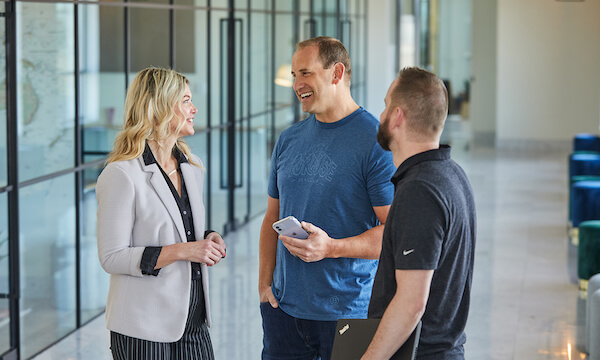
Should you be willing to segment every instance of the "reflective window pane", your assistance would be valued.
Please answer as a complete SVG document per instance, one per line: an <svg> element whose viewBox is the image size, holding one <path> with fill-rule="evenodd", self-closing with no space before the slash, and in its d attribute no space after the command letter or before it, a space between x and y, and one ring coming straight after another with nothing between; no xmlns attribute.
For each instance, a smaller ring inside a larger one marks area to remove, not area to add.
<svg viewBox="0 0 600 360"><path fill-rule="evenodd" d="M130 8L130 44L131 48L130 53L131 57L130 62L132 74L131 73L130 82L139 71L150 66L154 66L170 68L169 15L169 11L161 9L141 8Z"/></svg>
<svg viewBox="0 0 600 360"><path fill-rule="evenodd" d="M19 176L21 181L41 176L67 168L74 165L74 101L75 97L74 76L74 6L70 4L25 3L17 1L17 84L18 88L17 101L17 118L19 130Z"/></svg>
<svg viewBox="0 0 600 360"><path fill-rule="evenodd" d="M267 110L271 101L271 92L273 81L275 81L285 88L289 87L292 83L290 63L275 64L275 73L272 73L272 68L269 66L273 49L271 42L264 39L270 39L272 31L271 26L272 22L272 18L269 14L261 13L251 13L248 18L250 25L249 43L247 49L249 53L249 67L248 71L250 91L247 94L249 100L250 114L256 114L261 113Z"/></svg>
<svg viewBox="0 0 600 360"><path fill-rule="evenodd" d="M64 336L75 329L76 314L75 249L75 185L73 173L19 189L20 268L21 294L20 302L21 354L23 358L28 358Z"/></svg>
<svg viewBox="0 0 600 360"><path fill-rule="evenodd" d="M0 48L0 187L7 186L7 143L6 132L7 122L6 99L6 55L5 46L1 45ZM5 34L5 18L1 17L0 20L0 38L4 44ZM5 4L0 2L0 11L4 11Z"/></svg>
<svg viewBox="0 0 600 360"><path fill-rule="evenodd" d="M210 131L211 143L210 153L211 159L211 165L206 172L210 174L207 179L211 184L211 206L210 208L211 226L213 230L224 231L227 223L228 209L228 201L227 188L222 186L227 183L228 178L227 167L222 165L227 163L227 153L225 152L227 140L226 131L220 130Z"/></svg>
<svg viewBox="0 0 600 360"><path fill-rule="evenodd" d="M8 236L8 194L3 192L0 196L0 293L8 294L9 286L9 269ZM8 299L0 299L0 353L3 353L10 348L10 316Z"/></svg>
<svg viewBox="0 0 600 360"><path fill-rule="evenodd" d="M112 150L114 139L123 122L123 116L125 96L125 60L123 47L124 31L124 9L119 7L88 5L80 5L79 10L79 34L80 44L79 48L80 80L80 119L83 130L83 162L92 161L103 157Z"/></svg>
<svg viewBox="0 0 600 360"><path fill-rule="evenodd" d="M229 4L229 0L211 0L210 4L212 8L213 7L214 7L222 9L227 9Z"/></svg>
<svg viewBox="0 0 600 360"><path fill-rule="evenodd" d="M270 167L270 157L267 151L267 125L268 117L264 115L251 118L249 126L249 143L248 148L249 156L248 165L249 187L250 211L249 217L254 216L266 211L267 203L267 195L266 190L268 186L268 179Z"/></svg>
<svg viewBox="0 0 600 360"><path fill-rule="evenodd" d="M210 55L211 66L210 71L211 83L209 91L211 94L211 113L209 116L208 121L211 127L218 126L225 123L227 119L226 98L227 100L227 81L226 76L227 62L225 56L227 44L226 23L228 17L228 13L223 11L211 11L211 26L210 30L211 40L211 49L208 50Z"/></svg>
<svg viewBox="0 0 600 360"><path fill-rule="evenodd" d="M194 120L194 127L197 132L206 129L207 125L208 91L207 47L208 41L207 22L207 11L199 11L192 12L185 10L175 12L176 23L182 22L189 24L189 27L176 27L176 37L175 45L176 53L176 69L181 72L188 78L194 104L198 110Z"/></svg>
<svg viewBox="0 0 600 360"><path fill-rule="evenodd" d="M97 203L95 191L96 180L102 169L102 166L96 167L84 170L83 174L84 178L81 207L82 218L81 231L80 253L81 277L80 287L81 303L81 320L83 324L103 312L106 305L106 300L108 292L109 276L102 268L98 259L96 229L96 215Z"/></svg>
<svg viewBox="0 0 600 360"><path fill-rule="evenodd" d="M197 12L186 10L174 11L174 30L175 60L174 69L183 73L195 73L197 64L196 59L196 55L205 58L205 52L197 52L196 49L199 45L205 45L196 41L196 37L205 37L206 15L205 11ZM191 0L187 1L191 4Z"/></svg>
<svg viewBox="0 0 600 360"><path fill-rule="evenodd" d="M293 22L294 23L292 15L277 15L275 22L275 43L273 47L275 54L275 62L272 69L273 75L271 77L275 75L278 70L283 66L289 66L291 72L291 60L295 50ZM275 100L274 107L279 108L283 106L288 106L292 105L295 97L292 87L278 86L275 89Z"/></svg>

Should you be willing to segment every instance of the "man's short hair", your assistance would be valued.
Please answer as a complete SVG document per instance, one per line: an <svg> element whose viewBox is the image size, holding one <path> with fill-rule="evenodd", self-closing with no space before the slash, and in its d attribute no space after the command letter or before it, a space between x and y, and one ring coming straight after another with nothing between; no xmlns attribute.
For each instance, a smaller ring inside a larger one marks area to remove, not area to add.
<svg viewBox="0 0 600 360"><path fill-rule="evenodd" d="M448 113L448 95L447 90L442 80L434 74L428 71L415 67L408 67L401 70L399 74L399 80L392 91L391 98L392 106L399 106L403 111L408 122L409 128L414 134L428 138L440 135L443 129L444 123Z"/></svg>
<svg viewBox="0 0 600 360"><path fill-rule="evenodd" d="M311 46L318 46L319 52L319 58L321 61L324 68L328 69L336 63L342 63L345 67L345 77L346 85L350 88L351 78L351 63L349 55L345 47L341 41L332 37L321 36L302 41L296 45L296 49L302 49Z"/></svg>

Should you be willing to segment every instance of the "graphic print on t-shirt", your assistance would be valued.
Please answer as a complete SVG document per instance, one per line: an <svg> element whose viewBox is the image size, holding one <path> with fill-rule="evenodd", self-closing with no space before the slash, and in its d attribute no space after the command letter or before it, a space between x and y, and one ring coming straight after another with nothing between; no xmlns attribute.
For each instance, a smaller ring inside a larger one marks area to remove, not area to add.
<svg viewBox="0 0 600 360"><path fill-rule="evenodd" d="M323 149L315 148L314 150L304 154L298 154L294 159L292 165L292 171L294 176L299 176L304 177L305 180L311 182L320 182L324 181L331 182L337 165Z"/></svg>

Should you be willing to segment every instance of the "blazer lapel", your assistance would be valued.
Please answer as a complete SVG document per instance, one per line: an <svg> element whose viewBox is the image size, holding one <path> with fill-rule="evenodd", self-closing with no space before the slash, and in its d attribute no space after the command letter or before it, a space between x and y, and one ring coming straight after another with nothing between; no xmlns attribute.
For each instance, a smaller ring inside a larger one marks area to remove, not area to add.
<svg viewBox="0 0 600 360"><path fill-rule="evenodd" d="M154 189L173 220L179 233L182 242L186 242L186 236L182 218L179 212L179 208L157 164L145 165L143 157L139 157L138 160L139 160L144 171L151 173L150 183Z"/></svg>

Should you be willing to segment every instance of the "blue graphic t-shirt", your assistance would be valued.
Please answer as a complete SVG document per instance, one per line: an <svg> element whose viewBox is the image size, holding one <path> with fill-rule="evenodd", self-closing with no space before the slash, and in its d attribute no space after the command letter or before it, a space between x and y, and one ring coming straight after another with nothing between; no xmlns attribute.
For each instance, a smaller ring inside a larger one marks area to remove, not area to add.
<svg viewBox="0 0 600 360"><path fill-rule="evenodd" d="M300 220L312 223L327 232L330 237L337 239L358 235L379 224L372 207L391 205L394 193L394 187L390 180L396 170L390 152L386 152L377 144L376 136L379 124L377 119L361 107L349 116L334 123L319 122L314 115L286 129L280 136L273 152L268 192L270 196L279 200L281 218L292 215ZM317 262L307 263L291 255L279 240L272 287L273 292L283 311L294 317L313 320L336 320L340 318L366 318L375 273L377 269L377 260L342 258L337 259L327 258Z"/></svg>

